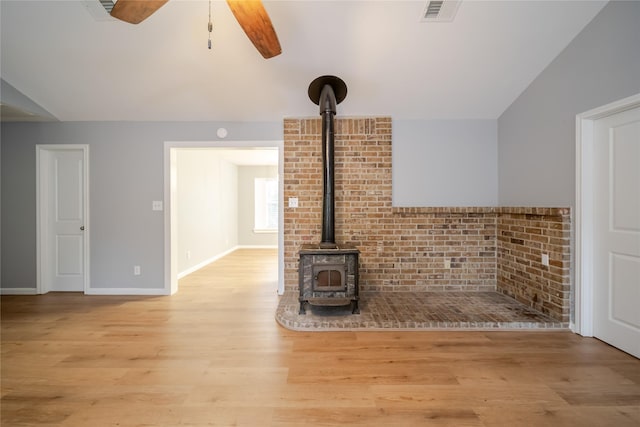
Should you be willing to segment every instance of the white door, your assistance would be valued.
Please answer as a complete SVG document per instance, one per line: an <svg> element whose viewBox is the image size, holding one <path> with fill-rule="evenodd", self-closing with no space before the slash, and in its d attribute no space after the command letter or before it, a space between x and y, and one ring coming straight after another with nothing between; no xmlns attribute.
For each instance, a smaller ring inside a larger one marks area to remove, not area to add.
<svg viewBox="0 0 640 427"><path fill-rule="evenodd" d="M38 146L39 193L40 235L39 242L40 266L39 277L39 293L45 293L51 291L73 291L80 292L85 290L87 244L85 219L86 213L87 176L86 166L87 146Z"/></svg>
<svg viewBox="0 0 640 427"><path fill-rule="evenodd" d="M594 336L635 356L640 358L640 107L595 120L594 135L594 233L594 256L593 260L594 288Z"/></svg>

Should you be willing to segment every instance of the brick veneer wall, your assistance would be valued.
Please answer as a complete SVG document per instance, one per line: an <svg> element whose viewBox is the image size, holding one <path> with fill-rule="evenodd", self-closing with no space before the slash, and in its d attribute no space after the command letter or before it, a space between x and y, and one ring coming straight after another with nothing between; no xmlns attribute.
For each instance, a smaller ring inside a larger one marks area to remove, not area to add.
<svg viewBox="0 0 640 427"><path fill-rule="evenodd" d="M569 322L570 312L571 216L569 208L501 208L501 212L497 219L498 241L498 267L497 290L554 318L563 322ZM549 254L549 266L543 266L541 262L542 254Z"/></svg>
<svg viewBox="0 0 640 427"><path fill-rule="evenodd" d="M552 299L542 291L528 292L516 282L521 268L534 280L532 270L536 268L534 262L523 263L513 248L502 239L498 239L499 228L510 224L498 221L501 216L512 212L512 208L478 207L448 208L404 208L392 206L391 119L387 117L361 118L335 118L335 234L337 243L354 245L360 249L360 283L362 291L464 291L499 290L537 308L543 308L551 315L557 315L555 305L539 304L540 299ZM303 244L318 243L321 237L322 209L322 175L321 122L319 118L293 118L284 120L284 200L298 197L298 208L284 207L284 234L285 290L298 291L298 252ZM529 304L523 300L527 295L539 298ZM501 261L509 261L508 271L498 266ZM549 246L554 263L557 250ZM529 244L523 241L522 250ZM543 289L553 289L548 285Z"/></svg>

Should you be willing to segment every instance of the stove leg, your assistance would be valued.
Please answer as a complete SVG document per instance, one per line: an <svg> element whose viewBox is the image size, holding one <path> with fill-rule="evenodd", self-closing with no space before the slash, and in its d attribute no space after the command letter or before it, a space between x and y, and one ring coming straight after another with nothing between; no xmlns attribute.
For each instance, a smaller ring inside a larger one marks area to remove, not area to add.
<svg viewBox="0 0 640 427"><path fill-rule="evenodd" d="M359 305L358 307L358 302L357 300L353 300L352 303L352 314L360 314Z"/></svg>
<svg viewBox="0 0 640 427"><path fill-rule="evenodd" d="M305 301L300 301L299 315L306 315L306 311L304 307Z"/></svg>

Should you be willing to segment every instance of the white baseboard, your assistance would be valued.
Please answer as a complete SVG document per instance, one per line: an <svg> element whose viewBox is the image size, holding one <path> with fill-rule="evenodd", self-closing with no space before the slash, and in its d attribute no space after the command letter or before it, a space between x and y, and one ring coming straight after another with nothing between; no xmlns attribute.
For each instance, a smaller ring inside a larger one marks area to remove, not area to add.
<svg viewBox="0 0 640 427"><path fill-rule="evenodd" d="M85 294L88 295L145 295L156 296L167 295L164 288L89 288Z"/></svg>
<svg viewBox="0 0 640 427"><path fill-rule="evenodd" d="M0 295L37 295L37 291L36 288L0 288Z"/></svg>
<svg viewBox="0 0 640 427"><path fill-rule="evenodd" d="M276 249L279 247L276 245L238 245L220 254L214 256L206 260L179 273L178 272L177 278L178 280L200 269L221 258L239 249Z"/></svg>
<svg viewBox="0 0 640 427"><path fill-rule="evenodd" d="M178 273L177 278L178 280L198 270L219 259L231 253L239 248L240 248L238 245L220 254L214 256L208 259L183 271Z"/></svg>
<svg viewBox="0 0 640 427"><path fill-rule="evenodd" d="M165 295L164 289L156 288L91 288L84 294L89 295ZM0 295L38 295L36 288L0 288Z"/></svg>

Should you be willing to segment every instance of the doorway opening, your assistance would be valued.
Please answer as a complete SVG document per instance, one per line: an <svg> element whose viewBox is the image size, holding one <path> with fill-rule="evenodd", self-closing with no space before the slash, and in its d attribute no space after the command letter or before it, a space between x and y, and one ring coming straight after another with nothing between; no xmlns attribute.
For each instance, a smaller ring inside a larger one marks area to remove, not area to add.
<svg viewBox="0 0 640 427"><path fill-rule="evenodd" d="M247 197L253 197L253 192L244 191L253 175L282 177L283 163L283 143L279 141L252 141L226 142L165 142L165 246L165 294L172 294L178 291L178 280L239 248L273 246L274 241L278 249L278 283L276 291L281 295L284 289L283 276L284 271L283 250L283 181L278 179L278 230L246 230L248 221L252 221L252 212L247 212ZM180 191L186 180L190 191ZM182 177L179 183L178 176Z"/></svg>

